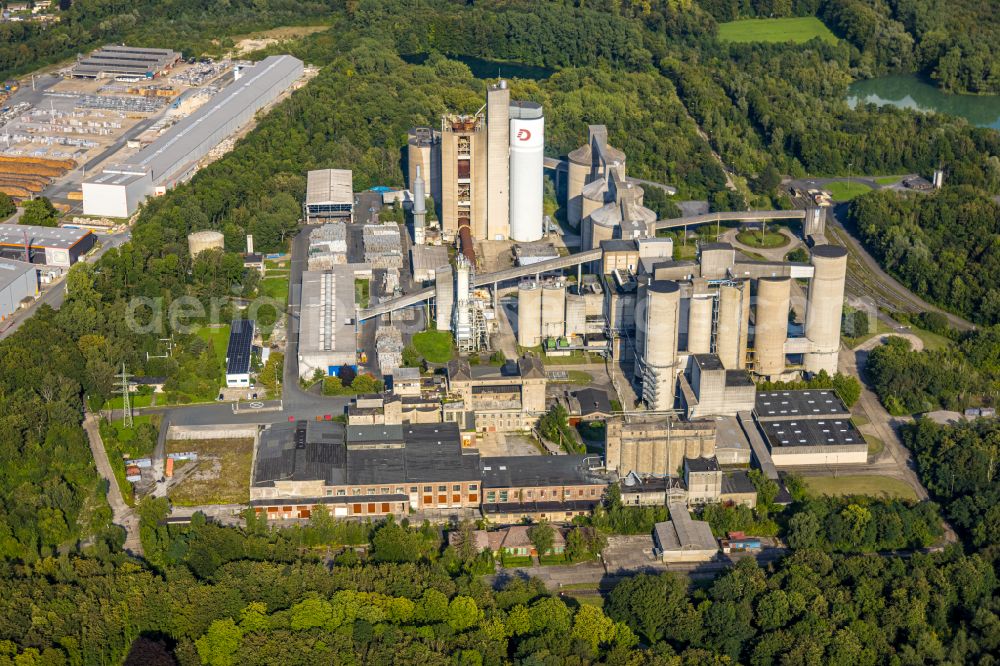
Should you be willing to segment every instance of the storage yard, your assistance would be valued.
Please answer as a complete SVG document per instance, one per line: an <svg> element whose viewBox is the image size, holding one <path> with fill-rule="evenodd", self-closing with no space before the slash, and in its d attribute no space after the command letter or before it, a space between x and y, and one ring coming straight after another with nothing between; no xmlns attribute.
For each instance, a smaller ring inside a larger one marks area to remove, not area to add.
<svg viewBox="0 0 1000 666"><path fill-rule="evenodd" d="M230 94L238 89L230 86L235 77L245 73L244 86L252 90L250 64L226 60L215 62L184 62L177 53L164 49L135 49L110 45L80 60L74 67L12 83L0 115L0 191L20 200L44 194L65 212L80 212L81 182L112 164L129 163L139 152L169 133L222 91ZM238 123L224 122L225 135L205 147L211 149L246 122L247 118Z"/></svg>

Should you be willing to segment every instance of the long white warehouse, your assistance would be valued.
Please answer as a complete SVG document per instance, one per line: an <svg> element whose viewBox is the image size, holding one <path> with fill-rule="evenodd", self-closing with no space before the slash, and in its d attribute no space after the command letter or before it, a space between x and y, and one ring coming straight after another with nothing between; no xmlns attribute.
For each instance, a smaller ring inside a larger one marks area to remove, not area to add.
<svg viewBox="0 0 1000 666"><path fill-rule="evenodd" d="M166 131L161 137L129 159L127 163L112 165L83 183L83 206L85 215L120 217L130 216L144 199L151 194L159 195L190 176L199 161L220 143L250 122L258 111L276 98L302 75L303 62L291 56L270 56L244 72L242 76L217 94L207 103Z"/></svg>

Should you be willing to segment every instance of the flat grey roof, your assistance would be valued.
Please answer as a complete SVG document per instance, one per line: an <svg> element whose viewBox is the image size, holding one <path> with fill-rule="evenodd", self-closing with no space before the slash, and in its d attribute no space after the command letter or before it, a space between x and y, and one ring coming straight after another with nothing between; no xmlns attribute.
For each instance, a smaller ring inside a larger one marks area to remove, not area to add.
<svg viewBox="0 0 1000 666"><path fill-rule="evenodd" d="M443 245L436 246L432 245L413 245L411 249L412 266L413 272L420 271L434 270L449 263L448 248Z"/></svg>
<svg viewBox="0 0 1000 666"><path fill-rule="evenodd" d="M325 169L309 171L307 177L306 205L331 204L353 204L354 199L353 188L352 171L345 169Z"/></svg>
<svg viewBox="0 0 1000 666"><path fill-rule="evenodd" d="M735 470L728 472L724 472L722 479L722 494L747 493L756 493L756 488L745 470Z"/></svg>
<svg viewBox="0 0 1000 666"><path fill-rule="evenodd" d="M30 225L0 224L0 245L11 245L24 247L25 234L31 247L36 247L62 249L70 249L87 236L92 234L91 230L59 227L46 227Z"/></svg>
<svg viewBox="0 0 1000 666"><path fill-rule="evenodd" d="M329 271L305 271L302 275L299 341L299 354L323 352L350 352L356 349L354 325L345 322L355 317L354 265L340 265Z"/></svg>
<svg viewBox="0 0 1000 666"><path fill-rule="evenodd" d="M781 447L836 446L847 445L867 445L863 436L854 426L849 419L842 418L820 420L796 419L763 422L761 426L772 448Z"/></svg>
<svg viewBox="0 0 1000 666"><path fill-rule="evenodd" d="M713 456L708 458L701 457L691 458L685 458L684 463L691 472L704 472L719 471L720 469L717 457Z"/></svg>
<svg viewBox="0 0 1000 666"><path fill-rule="evenodd" d="M36 271L37 267L32 264L20 261L5 259L0 259L0 290L5 289L10 285L28 273Z"/></svg>
<svg viewBox="0 0 1000 666"><path fill-rule="evenodd" d="M302 62L292 56L283 55L268 57L247 71L244 76L218 93L208 102L170 128L158 139L129 159L129 166L148 168L154 181L158 183L175 174L190 158L193 153L207 144L215 145L212 136L224 128L230 127L235 130L242 114L251 109L255 111L273 98L270 94L271 89L289 77L296 76L302 71Z"/></svg>
<svg viewBox="0 0 1000 666"><path fill-rule="evenodd" d="M807 389L803 390L773 391L757 392L754 410L757 420L784 419L796 417L823 418L837 416L850 419L850 412L833 389Z"/></svg>
<svg viewBox="0 0 1000 666"><path fill-rule="evenodd" d="M129 172L122 172L110 170L105 170L97 176L87 180L88 184L122 185L126 185L143 178L144 174Z"/></svg>
<svg viewBox="0 0 1000 666"><path fill-rule="evenodd" d="M533 456L502 456L481 458L483 487L492 488L561 485L575 485L608 483L608 480L590 471L591 466L599 464L600 456L572 455L558 455L552 456L537 455Z"/></svg>

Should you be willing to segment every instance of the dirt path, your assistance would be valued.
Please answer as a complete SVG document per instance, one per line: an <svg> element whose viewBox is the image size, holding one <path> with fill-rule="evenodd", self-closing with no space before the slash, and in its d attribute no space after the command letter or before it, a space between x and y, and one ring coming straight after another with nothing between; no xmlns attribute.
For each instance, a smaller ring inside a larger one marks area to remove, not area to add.
<svg viewBox="0 0 1000 666"><path fill-rule="evenodd" d="M139 534L139 520L133 509L125 503L109 460L100 434L98 421L95 415L88 413L83 424L99 474L108 484L107 498L113 513L113 523L123 528L126 532L125 551L136 556L143 556L143 550Z"/></svg>

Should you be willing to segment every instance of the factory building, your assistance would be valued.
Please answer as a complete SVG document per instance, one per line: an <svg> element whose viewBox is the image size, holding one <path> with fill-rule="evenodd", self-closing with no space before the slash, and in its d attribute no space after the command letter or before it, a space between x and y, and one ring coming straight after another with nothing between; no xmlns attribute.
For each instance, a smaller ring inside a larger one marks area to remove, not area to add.
<svg viewBox="0 0 1000 666"><path fill-rule="evenodd" d="M355 317L355 264L336 265L332 270L303 272L298 349L298 361L300 377L309 379L318 369L325 375L334 375L342 365L354 366L356 362Z"/></svg>
<svg viewBox="0 0 1000 666"><path fill-rule="evenodd" d="M37 268L32 264L21 261L2 259L0 263L0 321L4 321L15 313L27 302L35 298L38 293L38 275Z"/></svg>
<svg viewBox="0 0 1000 666"><path fill-rule="evenodd" d="M180 53L167 49L133 47L122 45L107 45L78 61L71 71L72 77L83 78L101 78L117 76L126 76L152 78L170 70L182 58Z"/></svg>
<svg viewBox="0 0 1000 666"><path fill-rule="evenodd" d="M307 186L303 217L307 224L321 224L334 221L349 222L353 220L354 197L352 171L344 169L310 170L307 175Z"/></svg>
<svg viewBox="0 0 1000 666"><path fill-rule="evenodd" d="M24 262L27 257L28 263L44 265L61 268L69 268L94 247L96 243L96 237L91 230L65 227L46 227L30 225L0 224L0 257Z"/></svg>
<svg viewBox="0 0 1000 666"><path fill-rule="evenodd" d="M519 523L527 521L571 522L574 517L589 515L601 502L610 479L597 471L601 466L600 456L570 455L554 456L519 456L485 457L480 459L483 491L482 514L495 523Z"/></svg>
<svg viewBox="0 0 1000 666"><path fill-rule="evenodd" d="M477 450L462 448L457 427L453 424L375 425L344 425L327 421L296 423L278 423L264 430L257 448L252 475L250 506L260 515L273 519L308 518L317 507L324 507L334 517L386 516L406 517L411 510L436 511L444 515L478 510L481 501L480 458Z"/></svg>
<svg viewBox="0 0 1000 666"><path fill-rule="evenodd" d="M250 386L250 375L253 340L255 333L255 321L240 319L232 321L226 356L226 385L230 388L244 388Z"/></svg>
<svg viewBox="0 0 1000 666"><path fill-rule="evenodd" d="M214 96L211 100L171 127L155 141L128 159L128 163L109 165L100 173L85 180L82 186L84 215L130 217L146 196L161 194L187 178L196 170L199 161L220 143L250 122L259 110L274 100L302 75L303 65L298 59L286 55L269 57L248 69L244 75Z"/></svg>
<svg viewBox="0 0 1000 666"><path fill-rule="evenodd" d="M811 465L864 464L867 460L868 449L866 440L852 423L850 412L834 390L823 389L758 392L752 414L754 422L764 436L773 464L780 468Z"/></svg>
<svg viewBox="0 0 1000 666"><path fill-rule="evenodd" d="M716 423L711 420L683 421L661 417L648 416L643 418L633 418L626 422L620 418L607 421L606 448L606 467L609 472L614 472L623 477L631 471L641 476L663 476L676 474L683 464L684 458L712 457L716 455Z"/></svg>
<svg viewBox="0 0 1000 666"><path fill-rule="evenodd" d="M544 115L542 107L535 102L511 101L507 81L501 80L489 86L485 107L473 115L449 114L442 116L439 132L426 127L412 128L408 138L408 176L411 190L417 191L418 172L439 209L442 232L447 240L463 237L463 252L470 253L466 246L472 239L534 241L543 236L543 183Z"/></svg>
<svg viewBox="0 0 1000 666"><path fill-rule="evenodd" d="M448 396L446 408L454 414L464 414L468 425L480 432L507 432L531 429L546 410L545 394L547 379L542 362L535 355L527 354L514 361L510 360L501 367L472 365L465 359L460 358L451 360L447 367L447 386Z"/></svg>

